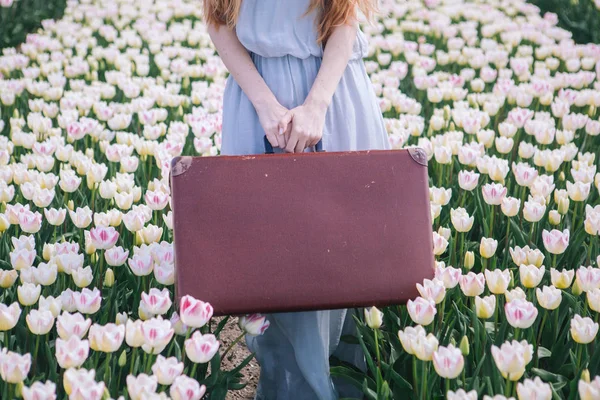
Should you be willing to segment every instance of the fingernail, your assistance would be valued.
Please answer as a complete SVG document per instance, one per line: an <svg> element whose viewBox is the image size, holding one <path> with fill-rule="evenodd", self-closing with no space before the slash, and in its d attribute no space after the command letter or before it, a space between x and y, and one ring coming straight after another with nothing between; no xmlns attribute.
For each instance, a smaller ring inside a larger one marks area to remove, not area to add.
<svg viewBox="0 0 600 400"><path fill-rule="evenodd" d="M283 128L279 127L279 134L282 135L283 133Z"/></svg>

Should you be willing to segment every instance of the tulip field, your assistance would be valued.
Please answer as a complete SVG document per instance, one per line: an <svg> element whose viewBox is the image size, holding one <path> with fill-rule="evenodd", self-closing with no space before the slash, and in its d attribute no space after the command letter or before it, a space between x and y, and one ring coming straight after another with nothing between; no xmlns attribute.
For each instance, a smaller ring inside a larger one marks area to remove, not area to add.
<svg viewBox="0 0 600 400"><path fill-rule="evenodd" d="M393 148L422 147L428 156L436 276L417 285L420 296L403 305L356 310L357 335L342 338L362 345L368 362L366 371L331 358L331 374L356 384L368 399L600 399L600 200L600 45L574 43L570 32L558 27L558 17L522 0L382 0L376 23L361 23L369 42L369 56L365 61ZM0 61L0 399L223 399L246 384L243 372L254 355L227 369L223 362L242 337L225 346L220 338L227 321L237 321L242 332L258 336L268 331L269 323L261 314L215 320L211 304L188 296L174 305L174 259L169 177L171 159L177 155L214 156L219 155L222 99L227 73L203 25L200 0L70 0L61 20L47 20L17 48L3 49Z"/></svg>

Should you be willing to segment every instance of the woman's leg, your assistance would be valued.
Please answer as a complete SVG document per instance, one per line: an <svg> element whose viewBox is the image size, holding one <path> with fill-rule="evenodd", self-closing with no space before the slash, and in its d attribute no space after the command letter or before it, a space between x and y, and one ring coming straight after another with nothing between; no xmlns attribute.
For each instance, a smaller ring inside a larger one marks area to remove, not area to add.
<svg viewBox="0 0 600 400"><path fill-rule="evenodd" d="M340 340L338 345L332 355L341 360L349 363L355 366L364 372L367 370L365 355L362 347L358 344L347 343ZM333 382L340 396L340 397L359 398L363 398L362 390L357 388L346 379L335 377ZM362 312L362 309L348 309L340 337L346 335L357 336L356 324L353 317L356 311Z"/></svg>
<svg viewBox="0 0 600 400"><path fill-rule="evenodd" d="M271 325L262 336L245 335L248 349L255 354L260 367L260 373L255 400L288 400L302 399L311 400L319 398L305 378L296 361L295 350L282 329L276 314L265 314Z"/></svg>
<svg viewBox="0 0 600 400"><path fill-rule="evenodd" d="M299 399L336 400L338 396L329 373L329 361L330 351L336 344L339 339L345 315L345 310L332 310L268 314L268 318L271 324L264 335L250 338L248 344L249 349L254 352L261 367L260 390L257 399L272 400L286 399L293 400Z"/></svg>

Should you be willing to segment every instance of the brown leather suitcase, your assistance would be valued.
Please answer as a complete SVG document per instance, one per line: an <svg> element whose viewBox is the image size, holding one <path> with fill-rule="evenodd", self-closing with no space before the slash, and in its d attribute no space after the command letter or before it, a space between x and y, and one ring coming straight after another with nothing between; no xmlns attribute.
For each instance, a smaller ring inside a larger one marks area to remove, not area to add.
<svg viewBox="0 0 600 400"><path fill-rule="evenodd" d="M331 152L321 151L314 152L262 154L242 156L179 156L172 159L170 177L174 231L176 299L191 295L212 305L216 316L264 312L300 311L402 304L418 295L416 284L434 276L434 259L426 153L420 148Z"/></svg>

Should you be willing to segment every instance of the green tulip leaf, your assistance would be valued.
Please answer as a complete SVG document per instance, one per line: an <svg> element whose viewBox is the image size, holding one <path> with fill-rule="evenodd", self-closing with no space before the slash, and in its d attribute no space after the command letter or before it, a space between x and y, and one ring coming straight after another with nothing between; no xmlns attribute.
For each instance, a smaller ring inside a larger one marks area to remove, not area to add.
<svg viewBox="0 0 600 400"><path fill-rule="evenodd" d="M538 376L543 380L547 382L556 383L567 382L568 380L567 378L561 375L553 373L550 372L539 368L534 368L530 369L532 373Z"/></svg>
<svg viewBox="0 0 600 400"><path fill-rule="evenodd" d="M544 347L540 346L537 351L538 357L538 359L549 357L552 355L552 352L548 349Z"/></svg>

